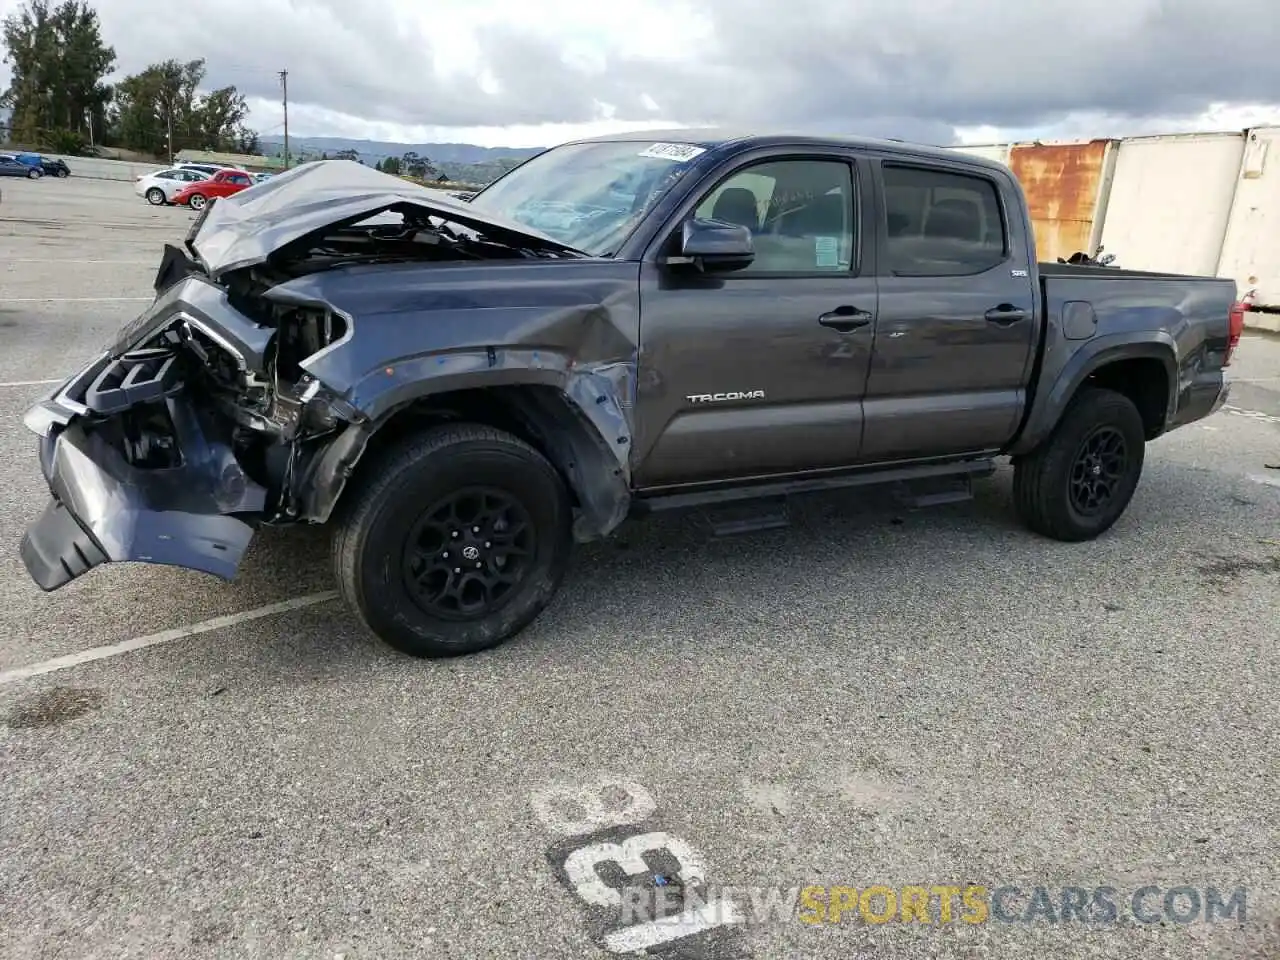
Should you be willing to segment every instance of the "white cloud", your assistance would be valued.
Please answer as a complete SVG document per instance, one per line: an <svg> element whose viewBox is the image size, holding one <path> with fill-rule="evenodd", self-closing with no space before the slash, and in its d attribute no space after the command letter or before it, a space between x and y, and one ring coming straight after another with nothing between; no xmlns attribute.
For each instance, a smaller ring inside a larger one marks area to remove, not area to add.
<svg viewBox="0 0 1280 960"><path fill-rule="evenodd" d="M1117 137L1206 132L1231 132L1259 126L1280 125L1280 105L1256 104L1219 104L1192 115L1154 115L1143 117L1117 117L1095 112L1073 113L1053 124L1024 127L1004 127L985 125L956 128L958 142L972 145L993 144L1024 140L1072 140L1102 137Z"/></svg>
<svg viewBox="0 0 1280 960"><path fill-rule="evenodd" d="M992 0L835 4L821 0L538 0L473 0L448 6L414 0L380 0L376 8L343 0L218 0L219 27L202 17L176 15L161 0L97 0L106 40L116 46L121 74L170 57L207 59L210 85L233 83L250 97L253 124L270 136L281 131L278 70L289 69L290 133L414 142L447 141L526 147L611 131L714 124L886 135L945 143L957 132L970 142L1028 136L1063 137L1248 125L1252 118L1280 119L1280 62L1269 53L1280 45L1280 23L1267 0L1077 0L1068 8L1042 0L1012 6ZM19 0L0 0L0 14L16 10Z"/></svg>

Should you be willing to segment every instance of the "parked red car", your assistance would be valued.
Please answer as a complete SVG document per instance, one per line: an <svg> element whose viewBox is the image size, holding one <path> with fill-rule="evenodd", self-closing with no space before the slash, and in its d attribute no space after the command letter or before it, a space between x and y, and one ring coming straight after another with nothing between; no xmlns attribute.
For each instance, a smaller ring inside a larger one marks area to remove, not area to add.
<svg viewBox="0 0 1280 960"><path fill-rule="evenodd" d="M185 205L194 210L202 210L210 199L228 196L238 192L254 184L253 176L246 171L235 169L223 169L214 174L208 179L193 183L173 195L171 202L177 205Z"/></svg>

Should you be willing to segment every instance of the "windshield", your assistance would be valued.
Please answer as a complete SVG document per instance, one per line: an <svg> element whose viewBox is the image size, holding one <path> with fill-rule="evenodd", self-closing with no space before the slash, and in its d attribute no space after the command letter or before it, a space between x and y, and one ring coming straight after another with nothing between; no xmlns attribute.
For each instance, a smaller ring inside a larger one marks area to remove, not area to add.
<svg viewBox="0 0 1280 960"><path fill-rule="evenodd" d="M611 256L653 203L660 199L688 168L689 162L706 150L690 144L659 143L632 141L614 141L567 144L540 154L478 193L470 203L475 207L523 225L592 256Z"/></svg>

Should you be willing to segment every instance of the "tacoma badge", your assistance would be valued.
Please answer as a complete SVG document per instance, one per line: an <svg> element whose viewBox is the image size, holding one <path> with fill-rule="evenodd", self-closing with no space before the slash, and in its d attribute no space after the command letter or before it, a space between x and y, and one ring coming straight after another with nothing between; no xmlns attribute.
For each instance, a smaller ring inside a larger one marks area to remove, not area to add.
<svg viewBox="0 0 1280 960"><path fill-rule="evenodd" d="M701 394L689 395L685 398L692 403L701 403L743 400L763 400L766 394L763 390L754 390L752 391L739 391L710 394Z"/></svg>

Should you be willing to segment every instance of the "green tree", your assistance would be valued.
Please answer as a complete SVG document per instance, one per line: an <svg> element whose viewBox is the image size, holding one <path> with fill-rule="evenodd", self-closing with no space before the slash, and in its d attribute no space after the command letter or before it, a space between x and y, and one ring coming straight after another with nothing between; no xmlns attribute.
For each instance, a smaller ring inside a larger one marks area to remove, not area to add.
<svg viewBox="0 0 1280 960"><path fill-rule="evenodd" d="M191 122L186 133L189 141L188 146L217 151L236 151L244 139L241 134L245 131L243 122L248 112L245 97L237 92L234 85L210 91L192 105Z"/></svg>
<svg viewBox="0 0 1280 960"><path fill-rule="evenodd" d="M93 136L102 127L112 90L102 81L115 65L115 50L103 43L98 15L86 0L64 0L55 7L46 0L26 0L22 7L3 19L1 32L5 51L3 61L11 67L10 86L0 95L0 104L12 109L12 137L19 142L71 144Z"/></svg>
<svg viewBox="0 0 1280 960"><path fill-rule="evenodd" d="M421 179L433 178L437 172L429 158L420 155L413 151L408 151L400 159L400 172L407 175Z"/></svg>
<svg viewBox="0 0 1280 960"><path fill-rule="evenodd" d="M154 65L121 81L116 88L115 126L122 144L129 148L158 155L173 156L185 149L255 153L261 152L257 134L243 125L248 112L244 96L231 86L216 89L202 95L198 92L206 73L205 62L202 58L184 63L171 59Z"/></svg>
<svg viewBox="0 0 1280 960"><path fill-rule="evenodd" d="M383 159L381 169L386 173L394 175L400 175L402 168L401 159L393 156L388 156Z"/></svg>
<svg viewBox="0 0 1280 960"><path fill-rule="evenodd" d="M235 152L247 155L262 156L263 152L258 133L241 125L237 131L235 141Z"/></svg>
<svg viewBox="0 0 1280 960"><path fill-rule="evenodd" d="M185 147L195 148L198 144L183 142L190 139L189 133L200 121L195 115L196 90L204 75L204 60L195 60L184 63L172 59L146 67L143 71L125 78L117 84L115 122L121 143L127 148L159 155L173 156Z"/></svg>

